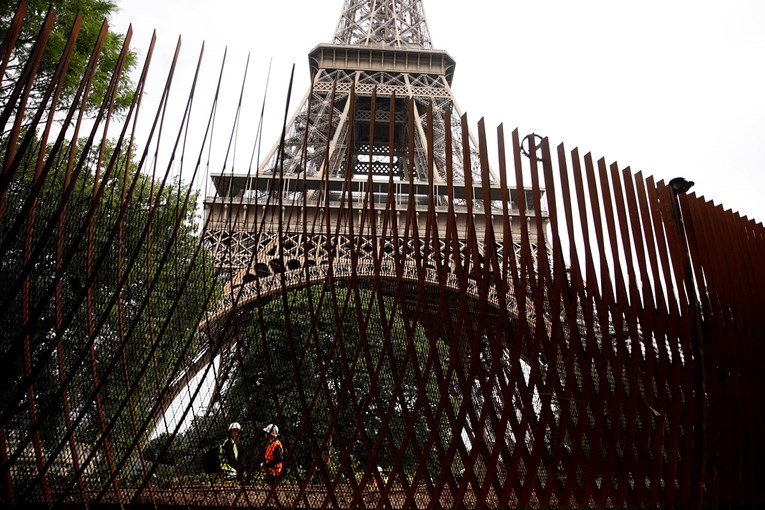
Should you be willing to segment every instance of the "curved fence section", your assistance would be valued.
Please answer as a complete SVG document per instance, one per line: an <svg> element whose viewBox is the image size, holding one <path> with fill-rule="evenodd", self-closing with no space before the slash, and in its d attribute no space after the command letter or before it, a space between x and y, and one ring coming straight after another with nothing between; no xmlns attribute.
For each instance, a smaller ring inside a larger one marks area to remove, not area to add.
<svg viewBox="0 0 765 510"><path fill-rule="evenodd" d="M765 230L762 225L654 179L543 139L522 152L519 132L489 137L479 122L479 157L466 151L461 169L480 161L481 182L466 181L464 197L436 175L452 177L450 136L446 135L443 158L426 157L439 200L411 184L405 201L377 192L374 183L313 181L313 191L338 194L332 208L274 172L267 191L254 197L224 195L206 198L229 216L199 219L195 188L179 179L172 161L200 161L216 108L202 140L182 143L192 116L184 114L177 135L160 137L173 71L154 114L140 117L150 128L140 150L133 138L152 56L150 49L127 111L117 122L112 112L129 46L129 33L101 104L86 121L87 101L101 43L97 42L79 88L65 105L58 98L80 28L76 20L56 71L41 86L37 68L56 14L52 9L26 61L13 52L26 8L23 2L0 47L1 66L22 69L10 83L4 71L2 89L8 91L0 115L2 174L0 181L0 354L3 366L0 406L0 502L17 505L348 508L667 507L762 504L765 381L760 367L765 339ZM205 452L222 444L230 422L240 423L236 479L204 471ZM263 473L265 427L276 423L283 448L283 472L275 482ZM42 87L44 100L30 110L28 90ZM153 158L161 138L171 154L165 163ZM203 169L195 162L182 174L193 182ZM490 180L489 161L495 161L501 183ZM487 138L497 140L498 154L487 153Z"/></svg>

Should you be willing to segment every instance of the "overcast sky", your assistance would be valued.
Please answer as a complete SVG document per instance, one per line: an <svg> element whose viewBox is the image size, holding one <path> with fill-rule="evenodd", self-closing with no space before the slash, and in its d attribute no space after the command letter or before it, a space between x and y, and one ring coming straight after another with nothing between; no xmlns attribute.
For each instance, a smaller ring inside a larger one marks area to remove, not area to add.
<svg viewBox="0 0 765 510"><path fill-rule="evenodd" d="M638 3L619 0L470 0L423 0L434 48L446 50L457 62L453 91L463 112L467 112L472 128L484 116L490 134L502 122L507 133L517 126L522 136L533 131L549 137L552 144L585 152L665 181L680 175L696 182L695 193L758 221L765 221L765 0L644 0ZM230 120L222 112L215 130L227 140L248 52L251 58L241 132L252 130L260 115L269 63L273 61L265 122L264 151L275 142L284 111L286 89L291 65L297 64L292 110L309 87L307 54L316 44L330 42L344 1L340 0L219 0L120 0L121 12L111 20L114 30L124 33L132 21L134 32L132 47L144 55L154 28L158 37L152 69L158 80L149 91L149 99L158 99L177 38L182 35L181 69L175 83L177 99L185 100L201 45L205 42L203 74L207 88L214 86L226 45L229 50L225 77ZM253 140L238 140L248 157L225 163L246 172ZM203 106L192 121L197 125L206 125L207 113Z"/></svg>

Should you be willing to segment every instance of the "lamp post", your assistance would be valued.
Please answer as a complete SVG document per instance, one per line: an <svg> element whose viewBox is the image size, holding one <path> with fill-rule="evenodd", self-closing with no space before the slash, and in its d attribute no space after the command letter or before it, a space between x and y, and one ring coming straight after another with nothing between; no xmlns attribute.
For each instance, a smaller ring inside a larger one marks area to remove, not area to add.
<svg viewBox="0 0 765 510"><path fill-rule="evenodd" d="M698 508L703 508L704 487L706 460L706 440L707 400L705 379L706 375L703 345L703 326L701 320L700 303L692 274L691 256L686 234L686 230L679 201L679 195L686 193L695 183L680 177L668 181L673 193L672 202L672 211L679 233L683 248L683 252L685 276L685 285L688 297L692 331L692 352L697 365L695 372L695 385L697 393L701 399L700 410L696 415L695 423L696 445L695 450L698 456L693 467L696 485L692 484L691 491L697 490L691 493L691 507Z"/></svg>

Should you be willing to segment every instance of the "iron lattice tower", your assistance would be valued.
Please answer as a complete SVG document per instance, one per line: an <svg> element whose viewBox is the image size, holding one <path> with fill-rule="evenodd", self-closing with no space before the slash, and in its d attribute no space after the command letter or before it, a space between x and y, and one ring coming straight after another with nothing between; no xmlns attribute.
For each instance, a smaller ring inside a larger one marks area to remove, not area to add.
<svg viewBox="0 0 765 510"><path fill-rule="evenodd" d="M431 49L432 45L421 0L385 1L364 1L346 0L333 40L334 45L352 45L383 46L399 48L419 47L425 49Z"/></svg>
<svg viewBox="0 0 765 510"><path fill-rule="evenodd" d="M224 311L280 289L283 277L290 288L324 282L331 265L334 277L347 277L359 267L372 274L377 253L382 252L382 273L395 276L395 259L407 229L420 228L413 241L429 267L436 268L434 240L426 240L425 218L433 202L438 228L447 230L446 217L454 217L454 245L449 262L450 272L471 256L466 253L468 222L472 222L481 252L486 231L503 229L503 202L507 202L513 235L512 256L520 258L522 230L518 213L518 187L511 187L504 196L497 172L479 158L478 139L470 129L451 89L456 63L446 51L433 49L422 0L346 0L331 43L318 45L308 54L312 84L283 131L283 136L266 155L255 174L211 173L217 195L207 198L205 240L229 284ZM228 333L220 347L224 362L219 373L221 388L235 369L234 346L243 332ZM533 214L538 197L529 188L524 190L525 209ZM395 209L398 226L385 228L383 216ZM429 281L437 293L439 277L433 272ZM210 361L209 355L198 358L198 367ZM530 261L536 258L537 243L533 243ZM414 211L414 222L405 221L410 210ZM499 240L498 254L503 253L503 240Z"/></svg>
<svg viewBox="0 0 765 510"><path fill-rule="evenodd" d="M217 195L206 200L207 223L206 238L222 271L238 274L239 281L247 281L247 272L270 273L283 270L274 259L280 239L279 232L296 234L283 256L295 269L307 263L321 264L328 256L318 241L316 250L308 253L302 249L302 226L306 214L309 225L330 218L330 230L337 228L338 211L370 190L376 203L384 203L388 194L395 196L395 209L403 214L413 200L418 211L425 211L429 200L435 201L436 211L454 207L459 231L464 232L466 216L484 214L481 185L481 165L475 134L462 128L463 116L451 88L456 63L445 51L433 49L422 0L346 0L331 44L318 44L309 54L312 85L286 126L284 136L268 153L255 174L212 173ZM502 211L502 197L497 173L489 167L491 210ZM511 215L517 206L517 189L510 189ZM529 188L525 196L528 210L533 209L534 198ZM450 201L446 193L449 184L455 189ZM513 232L521 232L514 214Z"/></svg>

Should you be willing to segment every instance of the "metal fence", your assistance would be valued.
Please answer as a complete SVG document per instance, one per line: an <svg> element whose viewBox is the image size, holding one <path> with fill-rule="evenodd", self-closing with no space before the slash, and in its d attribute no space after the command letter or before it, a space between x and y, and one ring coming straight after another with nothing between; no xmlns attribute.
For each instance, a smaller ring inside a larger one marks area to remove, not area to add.
<svg viewBox="0 0 765 510"><path fill-rule="evenodd" d="M765 231L762 225L645 176L542 140L523 154L519 133L496 132L500 183L490 183L485 129L479 122L482 197L499 185L503 200L455 199L450 188L438 211L432 198L422 210L365 194L344 201L331 221L286 220L277 213L266 244L262 216L247 228L232 214L230 231L249 230L257 247L246 272L221 271L195 225L193 188L173 180L171 166L150 165L151 138L137 154L131 138L147 73L138 78L133 102L117 134L107 130L124 58L117 62L112 82L83 139L77 141L94 64L88 67L70 105L57 102L79 21L35 112L26 106L55 12L50 14L27 61L14 60L14 47L24 14L23 2L0 47L2 77L9 63L21 68L0 113L3 162L0 207L2 405L0 417L1 502L18 505L393 508L615 507L762 506L765 381L760 366L765 338ZM223 442L229 421L242 423L241 479L231 482L202 472L204 450ZM263 448L261 428L277 423L286 453L281 483L269 486L259 469ZM171 75L149 135L159 138ZM171 142L173 158L184 159L183 126ZM292 266L283 251L300 242L303 256ZM258 273L259 256L269 250L270 268Z"/></svg>

